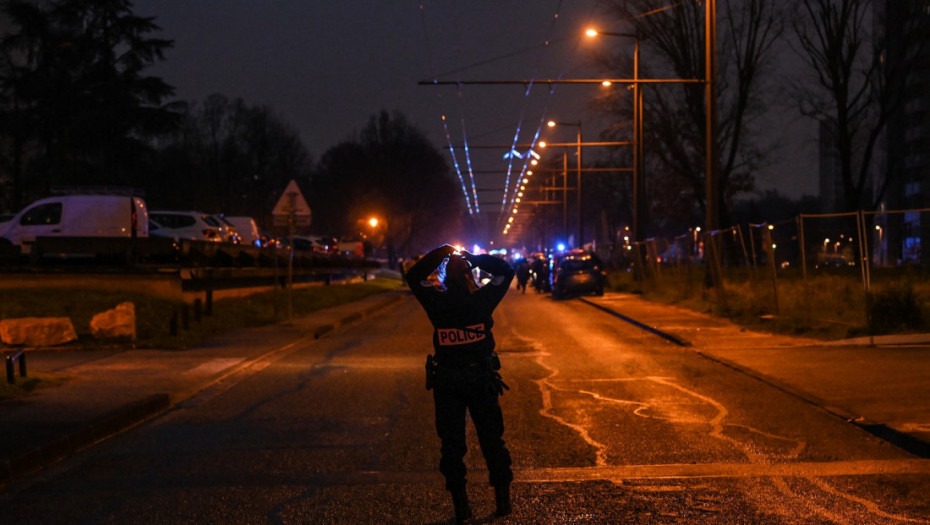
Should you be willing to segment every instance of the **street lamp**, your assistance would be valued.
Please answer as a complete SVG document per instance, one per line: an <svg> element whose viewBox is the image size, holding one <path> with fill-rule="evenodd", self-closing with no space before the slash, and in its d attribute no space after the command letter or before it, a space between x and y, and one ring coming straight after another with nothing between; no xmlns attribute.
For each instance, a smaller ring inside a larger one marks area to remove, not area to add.
<svg viewBox="0 0 930 525"><path fill-rule="evenodd" d="M706 120L705 121L705 171L706 185L705 189L706 223L707 234L710 234L719 227L718 198L719 184L717 170L716 145L717 112L716 91L717 64L716 53L716 0L706 0L704 4L705 8L705 71L704 75ZM598 35L619 36L631 36L637 39L637 48L634 66L637 70L633 74L638 74L638 35L619 33L600 32L595 29L589 29L585 32L590 38ZM636 173L641 173L642 165L637 165L634 174L634 238L638 240L636 228L636 219L640 214L635 202L636 198L641 197L636 187ZM636 157L633 163L642 158L641 124L639 129L634 131ZM680 3L639 15L646 16L675 7ZM641 110L641 100L634 93L634 108ZM633 88L638 89L638 81ZM634 117L634 121L642 121Z"/></svg>
<svg viewBox="0 0 930 525"><path fill-rule="evenodd" d="M577 203L578 225L578 243L577 247L584 248L583 237L583 224L582 199L582 122L569 123L558 122L551 120L547 122L548 127L553 127L561 125L566 126L577 126L577 142L576 146L577 164Z"/></svg>
<svg viewBox="0 0 930 525"><path fill-rule="evenodd" d="M601 32L593 28L588 28L585 33L589 37L593 38L600 35L633 38L634 42L633 125L633 198L634 202L633 211L633 240L639 242L644 241L645 203L643 128L643 94L639 84L640 39L638 34L631 33ZM605 86L610 84L605 82Z"/></svg>
<svg viewBox="0 0 930 525"><path fill-rule="evenodd" d="M716 90L717 65L716 52L716 0L706 0L705 5L705 72L706 146L706 191L706 225L709 233L719 227L719 216L717 208L718 191L719 183L717 173L716 144L717 111Z"/></svg>

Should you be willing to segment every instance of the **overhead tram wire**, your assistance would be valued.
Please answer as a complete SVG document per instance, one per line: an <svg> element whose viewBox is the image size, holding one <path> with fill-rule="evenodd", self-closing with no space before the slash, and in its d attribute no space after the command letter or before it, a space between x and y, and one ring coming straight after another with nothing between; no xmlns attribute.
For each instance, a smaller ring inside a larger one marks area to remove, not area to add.
<svg viewBox="0 0 930 525"><path fill-rule="evenodd" d="M471 162L470 151L468 145L467 138L468 136L466 131L464 115L461 118L462 133L464 142L464 150L471 187L475 208L475 213L480 213L480 204L478 200L478 196L475 182L474 173Z"/></svg>
<svg viewBox="0 0 930 525"><path fill-rule="evenodd" d="M465 124L465 116L462 104L463 93L460 87L456 99L456 106L458 111L462 135L463 147L472 193L472 197L474 205L474 213L480 217L480 204L478 200L474 175L471 164L470 152L468 144L468 137ZM456 43L456 49L461 51L462 47L461 37L457 22L458 18L458 2L453 1L453 32ZM456 75L458 80L461 80L461 71ZM466 192L466 203L469 199L468 195ZM467 192L467 188L464 188L463 182L463 191ZM469 204L469 212L471 215L471 207ZM462 177L460 171L459 173L460 180Z"/></svg>
<svg viewBox="0 0 930 525"><path fill-rule="evenodd" d="M535 50L541 47L548 48L553 44L573 37L553 39L555 24L560 18L563 1L558 0L549 28L549 34L542 44L530 46L438 74L432 75L437 82L440 77L455 73L458 78L459 89L468 82L461 82L460 74L465 70ZM471 165L470 150L467 137L462 140L469 172L468 178L473 188L470 196L457 156L445 115L443 115L443 125L449 149L470 213L472 213L471 201L478 207L478 196L474 177L475 171ZM501 218L507 211L511 210L519 185L515 184L511 193L510 186L513 173L514 162L512 156L508 162L507 177L502 199ZM424 39L427 47L430 69L435 72L436 68L428 31L424 3L419 2ZM547 111L553 95L554 89L550 83L548 99L531 144L535 145L545 125ZM513 143L514 148L518 142L527 105L524 101ZM522 180L529 166L529 159L524 158L524 163L520 170L520 180ZM458 105L464 133L465 133L464 118L461 103L461 97L458 97ZM528 97L535 82L531 80L523 96ZM459 35L456 24L455 34L458 39ZM441 95L436 98L442 100ZM564 73L558 76L562 78Z"/></svg>
<svg viewBox="0 0 930 525"><path fill-rule="evenodd" d="M524 92L524 102L512 145L510 159L508 165L508 171L505 181L502 202L497 224L498 228L506 221L513 204L513 199L516 194L516 190L527 172L530 160L530 153L527 154L519 177L513 187L513 193L510 189L511 177L511 168L513 161L514 153L519 140L519 136L527 106L526 100L532 90L534 74ZM556 6L554 15L551 19L543 47L547 53L551 48L552 38L554 32L555 24L559 19L563 0L559 0ZM534 134L534 138L531 142L530 151L532 151L541 132L544 114ZM547 108L552 96L552 90L550 90L545 107Z"/></svg>
<svg viewBox="0 0 930 525"><path fill-rule="evenodd" d="M475 212L478 206L477 195L475 195L475 206L473 208L461 170L458 161L454 146L448 126L446 116L442 113L441 118L444 135L446 138L453 166L460 182L467 209L470 216L476 217ZM430 70L436 71L425 16L425 7L421 1L419 5L423 34L426 47ZM466 159L468 159L467 152L467 143L465 141ZM436 98L442 100L441 93Z"/></svg>
<svg viewBox="0 0 930 525"><path fill-rule="evenodd" d="M446 72L440 75L434 75L433 78L438 78L449 74L454 73L460 78L461 72L468 69L527 52L542 47L547 47L555 41L550 38L546 38L544 43L524 48L486 60L478 62ZM462 185L469 211L471 213L471 203L460 167L457 158L445 116L443 116L443 125L455 169ZM432 49L429 43L428 31L424 13L425 7L421 1L419 7L421 11L421 19L423 27L424 40L426 41L428 54L430 61L430 69L435 71L434 61L432 59ZM477 191L473 176L473 171L470 167L470 156L467 137L463 137L463 148L466 153L466 160L470 169L469 178L472 183L472 195L474 199L476 209L478 208ZM501 213L502 215L507 209L507 192L506 188L503 194ZM558 19L558 15L561 9L562 0L559 0L553 20ZM507 178L509 182L512 169L512 159L508 164L508 173ZM526 163L521 171L521 179L527 168ZM459 98L459 106L460 114L462 113L460 104L461 100L461 95ZM457 39L459 34L456 28L455 33ZM464 116L462 116L463 128L464 134ZM537 137L538 137L541 126L537 130ZM551 33L554 22L550 27L550 33ZM519 126L518 124L517 137L519 136ZM461 49L460 45L457 49Z"/></svg>
<svg viewBox="0 0 930 525"><path fill-rule="evenodd" d="M527 164L531 159L527 158L525 162L521 176L511 190L508 184L505 186L505 205L502 209L498 223L498 227L506 223L508 214L507 212L515 208L517 195L519 191L520 184L529 170ZM545 105L538 124L536 132L530 146L530 151L534 148L545 125L548 120L548 110L551 102L554 96L555 88L554 84L549 84L549 91ZM581 40L579 36L574 36L575 44L557 76L558 81L562 79L572 59L575 55ZM555 22L560 19L561 6L562 2L560 0L549 28L550 35L555 31ZM547 46L556 40L547 39L545 45ZM509 204L506 204L508 198L507 193L509 193ZM567 37L557 40L561 41L571 37ZM535 77L530 80L535 83ZM596 7L592 5L592 12Z"/></svg>
<svg viewBox="0 0 930 525"><path fill-rule="evenodd" d="M466 202L469 215L473 215L474 213L464 179L461 171L448 128L445 114L442 117L443 126L454 168L458 176ZM465 147L467 150L467 145Z"/></svg>

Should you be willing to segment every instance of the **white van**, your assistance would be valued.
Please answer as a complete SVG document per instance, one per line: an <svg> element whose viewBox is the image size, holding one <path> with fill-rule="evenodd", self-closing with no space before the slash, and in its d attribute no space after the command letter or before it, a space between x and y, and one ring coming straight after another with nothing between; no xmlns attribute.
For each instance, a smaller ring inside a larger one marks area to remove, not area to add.
<svg viewBox="0 0 930 525"><path fill-rule="evenodd" d="M0 223L0 243L6 241L20 247L23 254L29 254L36 238L41 236L84 237L148 237L148 212L144 200L138 196L120 195L62 195L42 199L30 204L8 221Z"/></svg>
<svg viewBox="0 0 930 525"><path fill-rule="evenodd" d="M244 216L225 216L226 221L230 222L235 228L240 240L241 245L261 246L262 244L260 229L255 221L252 217Z"/></svg>

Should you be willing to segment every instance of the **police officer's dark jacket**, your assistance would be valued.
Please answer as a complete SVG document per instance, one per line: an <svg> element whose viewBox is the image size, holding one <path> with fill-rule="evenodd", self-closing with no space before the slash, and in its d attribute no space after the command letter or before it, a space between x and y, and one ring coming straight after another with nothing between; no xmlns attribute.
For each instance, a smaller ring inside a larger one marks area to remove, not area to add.
<svg viewBox="0 0 930 525"><path fill-rule="evenodd" d="M503 259L488 255L473 256L472 261L482 270L490 274L492 278L487 284L470 294L454 294L427 281L429 276L454 249L449 246L443 246L432 251L419 260L407 273L406 279L414 294L425 310L434 328L433 341L437 362L442 365L459 365L479 362L489 356L496 346L491 330L493 325L492 312L507 292L514 277L514 269Z"/></svg>

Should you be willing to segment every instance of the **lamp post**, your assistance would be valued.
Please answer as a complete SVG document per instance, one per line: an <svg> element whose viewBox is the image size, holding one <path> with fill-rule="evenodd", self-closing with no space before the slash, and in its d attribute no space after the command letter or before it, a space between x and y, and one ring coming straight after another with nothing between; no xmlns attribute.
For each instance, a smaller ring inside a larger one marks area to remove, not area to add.
<svg viewBox="0 0 930 525"><path fill-rule="evenodd" d="M709 235L719 227L718 198L719 183L717 173L716 144L717 110L717 99L716 84L717 70L716 47L716 0L706 0L705 5L705 79L706 141L706 194L705 198L706 208L706 225Z"/></svg>
<svg viewBox="0 0 930 525"><path fill-rule="evenodd" d="M643 100L642 91L639 84L640 60L640 39L637 33L602 32L589 27L585 32L587 36L592 38L600 35L633 38L634 42L633 101L633 190L633 241L640 242L644 240L645 206L644 161L643 136Z"/></svg>
<svg viewBox="0 0 930 525"><path fill-rule="evenodd" d="M582 199L582 122L570 123L557 122L550 120L547 124L550 128L561 125L566 126L577 126L577 141L576 145L577 165L577 200L578 232L577 247L583 248L583 224Z"/></svg>
<svg viewBox="0 0 930 525"><path fill-rule="evenodd" d="M706 120L705 125L705 183L706 228L708 236L719 227L718 198L719 183L717 171L716 138L717 119L716 84L717 70L716 47L716 0L706 0L704 4L705 8L705 71L704 75ZM602 32L589 28L586 33L590 38L599 35L632 37L636 39L634 65L634 108L634 239L641 240L643 191L642 176L642 101L638 86L639 54L639 39L637 34ZM669 6L640 15L647 16L676 6Z"/></svg>

